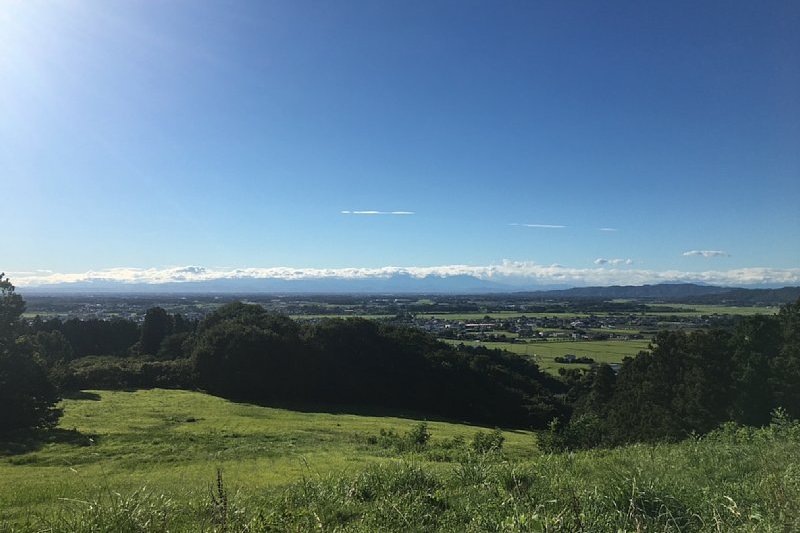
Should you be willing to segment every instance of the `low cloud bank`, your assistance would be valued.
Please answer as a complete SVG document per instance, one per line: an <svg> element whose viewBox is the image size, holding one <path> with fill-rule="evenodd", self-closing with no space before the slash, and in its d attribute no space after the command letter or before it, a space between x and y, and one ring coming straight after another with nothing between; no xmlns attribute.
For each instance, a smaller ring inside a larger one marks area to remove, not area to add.
<svg viewBox="0 0 800 533"><path fill-rule="evenodd" d="M466 265L451 265L420 267L389 266L376 268L301 268L283 267L226 269L191 266L160 268L115 268L78 273L18 272L13 275L12 282L19 287L37 287L92 282L128 284L154 284L209 281L229 279L269 279L292 280L327 279L356 280L407 276L415 278L465 276L503 283L511 287L534 287L538 285L635 285L678 282L692 282L731 286L758 285L800 285L800 268L785 269L760 267L692 272L673 270L660 271L624 268L608 268L608 265L629 264L626 260L604 260L595 268L572 268L560 265L541 265L534 262L504 261L498 264L482 266Z"/></svg>

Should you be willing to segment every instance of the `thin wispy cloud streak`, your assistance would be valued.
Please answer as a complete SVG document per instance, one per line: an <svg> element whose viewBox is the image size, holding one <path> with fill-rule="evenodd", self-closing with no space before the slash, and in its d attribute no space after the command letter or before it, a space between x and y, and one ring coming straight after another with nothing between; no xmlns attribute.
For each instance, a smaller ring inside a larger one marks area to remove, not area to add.
<svg viewBox="0 0 800 533"><path fill-rule="evenodd" d="M601 265L631 265L634 263L632 259L626 259L616 258L610 259L602 258L598 258L594 260L594 264Z"/></svg>
<svg viewBox="0 0 800 533"><path fill-rule="evenodd" d="M709 258L716 257L730 257L730 254L724 251L718 250L691 250L683 253L682 256L693 256Z"/></svg>
<svg viewBox="0 0 800 533"><path fill-rule="evenodd" d="M518 286L533 287L537 285L568 284L581 285L638 285L671 282L695 282L730 286L776 284L792 285L800 283L800 268L780 268L758 267L694 272L674 270L663 271L625 268L607 268L616 265L607 260L596 268L573 268L560 265L541 265L535 262L506 260L498 264L484 265L448 265L421 267L390 266L370 268L302 268L284 267L216 269L197 266L158 268L115 268L77 273L61 273L18 275L13 281L18 287L37 287L81 283L157 284L238 279L263 279L292 280L327 279L353 280L386 278L402 275L414 278L466 276Z"/></svg>
<svg viewBox="0 0 800 533"><path fill-rule="evenodd" d="M562 229L568 227L564 225L550 224L539 224L517 223L511 223L510 226L514 226L534 228L549 229Z"/></svg>
<svg viewBox="0 0 800 533"><path fill-rule="evenodd" d="M412 211L388 211L366 210L350 211L352 210L343 210L339 213L347 215L393 215L400 216L413 215L416 213Z"/></svg>
<svg viewBox="0 0 800 533"><path fill-rule="evenodd" d="M599 228L599 231L606 232L617 232L618 230L617 228L603 227Z"/></svg>

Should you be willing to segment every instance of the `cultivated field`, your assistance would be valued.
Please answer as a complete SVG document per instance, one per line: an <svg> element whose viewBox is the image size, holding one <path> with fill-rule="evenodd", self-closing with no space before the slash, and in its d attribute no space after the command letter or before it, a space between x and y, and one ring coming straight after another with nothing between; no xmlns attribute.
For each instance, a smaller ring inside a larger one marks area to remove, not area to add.
<svg viewBox="0 0 800 533"><path fill-rule="evenodd" d="M694 316L709 315L724 315L753 316L758 314L765 315L774 315L781 309L777 306L730 306L714 305L692 304L648 304L654 307L681 309L680 313ZM648 313L651 314L661 314L657 310ZM669 314L674 314L670 311Z"/></svg>
<svg viewBox="0 0 800 533"><path fill-rule="evenodd" d="M730 306L683 304L648 304L652 309L641 313L632 312L623 314L655 316L669 316L673 315L684 316L723 315L752 316L757 314L768 315L775 315L780 307L764 306ZM493 319L508 319L521 317L538 318L558 317L563 318L584 318L590 316L602 316L617 315L621 313L600 311L590 313L586 312L575 312L566 310L562 312L528 312L512 311L461 313L418 313L417 317L433 317L451 320L479 320L487 316Z"/></svg>
<svg viewBox="0 0 800 533"><path fill-rule="evenodd" d="M555 357L562 357L568 354L572 354L581 357L587 356L592 358L598 363L620 363L626 357L633 357L641 351L647 350L650 340L615 340L593 341L534 341L523 343L460 341L445 341L456 345L462 343L469 346L481 346L506 350L533 358L542 369L556 374L558 368L587 368L589 365L577 364L564 364L555 362Z"/></svg>

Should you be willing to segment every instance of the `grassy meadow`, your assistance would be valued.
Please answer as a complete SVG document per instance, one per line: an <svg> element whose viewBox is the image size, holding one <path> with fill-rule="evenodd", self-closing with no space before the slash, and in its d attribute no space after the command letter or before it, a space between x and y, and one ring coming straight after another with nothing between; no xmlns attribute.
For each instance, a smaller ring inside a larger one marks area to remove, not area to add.
<svg viewBox="0 0 800 533"><path fill-rule="evenodd" d="M648 314L663 314L656 309L661 308L679 309L679 313L692 316L713 315L730 315L743 316L766 315L773 315L777 314L780 308L779 306L730 306L718 305L696 304L686 304L671 303L667 304L649 304L655 311L648 312ZM670 311L669 314L674 314Z"/></svg>
<svg viewBox="0 0 800 533"><path fill-rule="evenodd" d="M555 358L569 354L592 357L597 363L620 363L627 356L633 357L641 351L647 349L650 341L646 339L636 340L572 341L535 341L523 343L444 340L453 344L463 344L469 346L481 346L506 350L533 358L542 369L556 374L559 368L588 368L588 365L576 364L564 364L555 362Z"/></svg>
<svg viewBox="0 0 800 533"><path fill-rule="evenodd" d="M379 445L384 440L399 442L403 439L380 434L381 429L393 429L400 434L418 426L414 419L293 411L234 403L195 392L156 390L126 392L88 391L63 403L65 414L60 426L43 441L2 445L0 460L0 531L96 532L237 531L465 531L676 532L699 531L797 531L800 526L800 426L785 422L763 430L728 426L710 435L673 444L642 445L560 454L540 453L534 436L525 431L505 431L503 447L476 452L468 445L478 428L457 423L429 422L431 440L423 446L404 450Z"/></svg>
<svg viewBox="0 0 800 533"><path fill-rule="evenodd" d="M237 403L196 392L156 389L133 391L85 391L79 398L63 400L64 415L57 429L43 441L32 440L26 444L0 443L0 521L24 522L42 513L52 512L65 499L89 501L106 491L131 492L144 486L173 495L177 501L190 502L199 495L205 495L217 469L221 469L228 485L258 492L302 478L357 471L369 464L396 460L382 448L369 445L366 439L380 434L381 428L403 434L420 421L406 418L292 411ZM468 425L430 421L431 444L461 436L469 441L479 428ZM504 432L508 456L520 458L536 452L535 436L527 432ZM420 455L420 464L435 463Z"/></svg>
<svg viewBox="0 0 800 533"><path fill-rule="evenodd" d="M779 306L734 306L695 304L669 304L647 304L651 310L644 312L621 313L636 315L661 316L681 315L686 316L721 315L750 316L759 314L764 315L774 315L779 311ZM590 313L584 312L574 312L566 309L562 312L532 312L510 311L458 313L417 313L416 317L432 317L444 319L466 321L471 320L478 321L487 316L493 319L509 319L522 317L537 318L559 317L564 318L583 318L591 316L599 316L620 315L616 312L599 311Z"/></svg>

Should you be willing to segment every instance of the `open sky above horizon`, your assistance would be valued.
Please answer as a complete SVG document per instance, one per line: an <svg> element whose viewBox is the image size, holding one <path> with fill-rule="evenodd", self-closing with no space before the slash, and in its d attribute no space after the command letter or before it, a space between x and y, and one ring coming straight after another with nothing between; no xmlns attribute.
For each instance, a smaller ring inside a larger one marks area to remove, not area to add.
<svg viewBox="0 0 800 533"><path fill-rule="evenodd" d="M740 283L800 283L800 2L560 2L368 1L138 2L0 0L0 225L6 232L0 267L18 285L80 279L85 273L136 272L137 282L198 266L205 272L277 272L276 266L311 272L462 265L477 269L522 264L513 276L539 265L534 282L548 284L544 268L568 269L589 283L614 270L613 281L662 281L691 279L691 273L772 272L763 279L742 277Z"/></svg>

